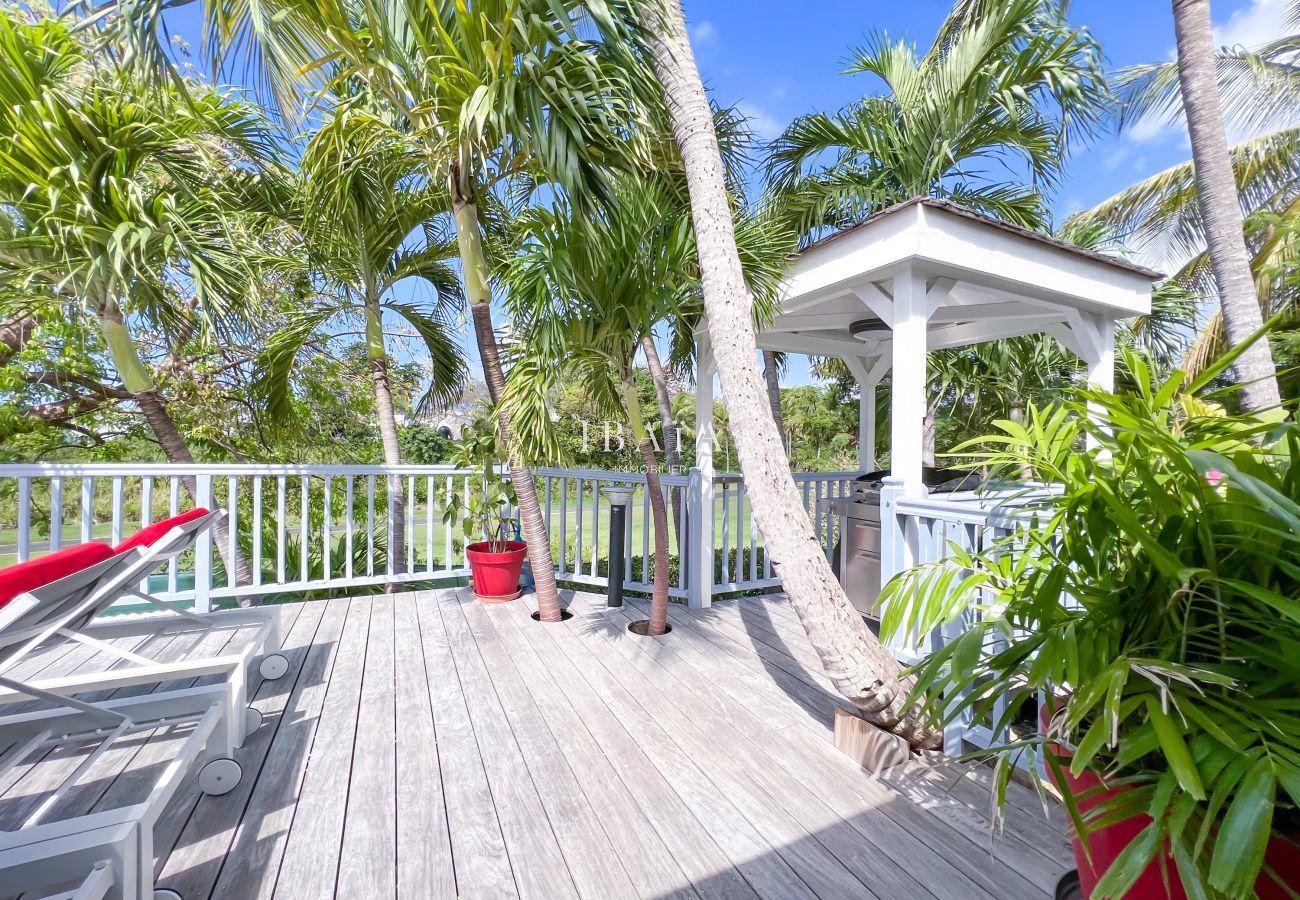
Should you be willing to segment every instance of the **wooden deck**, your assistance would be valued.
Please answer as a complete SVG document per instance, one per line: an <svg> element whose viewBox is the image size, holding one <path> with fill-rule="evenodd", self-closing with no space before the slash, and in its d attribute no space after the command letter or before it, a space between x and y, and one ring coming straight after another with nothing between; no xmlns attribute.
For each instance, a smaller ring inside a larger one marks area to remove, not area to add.
<svg viewBox="0 0 1300 900"><path fill-rule="evenodd" d="M226 797L202 797L190 790L168 812L155 833L162 886L198 898L591 898L1042 898L1070 865L1059 809L1047 814L1029 790L1015 788L1003 833L994 840L987 822L989 770L919 761L874 778L836 752L829 741L836 702L792 613L780 598L720 603L705 612L672 607L672 634L658 641L630 637L624 627L645 610L597 611L604 597L573 595L574 618L561 625L537 625L523 602L482 606L464 588L287 605L282 609L288 676L261 685L255 696L266 722L239 753L245 779ZM131 789L141 772L166 761L167 735L155 734L107 755L71 802L88 811ZM12 828L58 770L76 763L50 756L0 783L0 827ZM45 662L51 675L86 663L74 650Z"/></svg>

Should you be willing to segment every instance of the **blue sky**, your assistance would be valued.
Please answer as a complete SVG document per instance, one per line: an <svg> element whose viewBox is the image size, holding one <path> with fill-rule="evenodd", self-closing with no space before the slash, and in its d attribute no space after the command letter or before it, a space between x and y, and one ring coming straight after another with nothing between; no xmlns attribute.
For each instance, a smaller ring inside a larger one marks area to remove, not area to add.
<svg viewBox="0 0 1300 900"><path fill-rule="evenodd" d="M833 110L880 88L870 77L840 75L850 49L876 30L927 47L950 6L949 0L795 0L683 0L698 62L707 86L722 105L738 105L761 138L771 139L799 113ZM1058 222L1073 212L1090 207L1136 181L1188 158L1190 153L1182 124L1140 123L1124 135L1105 135L1075 150L1051 202ZM1110 69L1173 57L1175 42L1169 0L1072 0L1069 15L1074 23L1088 27L1100 40ZM1216 45L1256 46L1284 33L1286 0L1212 0ZM176 10L168 21L197 48L196 5ZM802 384L810 382L806 358L794 357L782 383ZM468 327L462 337L473 371L478 372L477 354ZM396 348L399 356L418 359L422 354L415 347ZM419 288L402 285L398 292L418 296Z"/></svg>

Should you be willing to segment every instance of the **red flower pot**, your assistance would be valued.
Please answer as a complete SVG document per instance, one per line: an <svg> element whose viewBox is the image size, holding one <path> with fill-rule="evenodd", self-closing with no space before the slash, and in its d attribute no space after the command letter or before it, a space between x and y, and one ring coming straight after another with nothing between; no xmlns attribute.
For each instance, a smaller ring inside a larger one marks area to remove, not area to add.
<svg viewBox="0 0 1300 900"><path fill-rule="evenodd" d="M466 551L471 571L475 593L480 601L490 603L505 602L518 598L521 593L519 582L527 549L526 541L510 541L505 544L506 549L502 551L493 551L489 542L480 542L468 545Z"/></svg>
<svg viewBox="0 0 1300 900"><path fill-rule="evenodd" d="M1070 835L1083 895L1089 898L1097 883L1132 840L1152 822L1149 816L1142 814L1089 831L1088 838L1091 860L1086 856L1082 844L1071 828ZM1127 789L1123 787L1095 789L1104 784L1096 774L1086 771L1076 778L1068 769L1072 753L1060 744L1048 743L1046 750L1060 761L1064 784L1058 783L1050 767L1047 773L1058 790L1070 793L1086 823L1088 812ZM1167 898L1171 900L1186 900L1186 895L1171 855L1165 853L1163 874L1160 860L1154 858L1126 895L1131 898ZM1300 883L1300 844L1275 835L1268 845L1265 855L1266 863L1293 892ZM1291 895L1265 871L1261 871L1254 888L1260 900L1283 900ZM1045 706L1040 711L1040 727L1045 734L1050 711Z"/></svg>

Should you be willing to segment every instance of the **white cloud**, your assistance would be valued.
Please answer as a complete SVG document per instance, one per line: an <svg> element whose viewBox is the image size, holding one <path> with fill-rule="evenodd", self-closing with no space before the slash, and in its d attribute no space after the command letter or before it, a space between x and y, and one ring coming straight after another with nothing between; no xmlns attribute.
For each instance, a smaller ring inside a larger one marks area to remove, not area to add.
<svg viewBox="0 0 1300 900"><path fill-rule="evenodd" d="M1242 47L1253 49L1290 32L1288 25L1288 0L1251 0L1250 5L1233 13L1227 20L1213 25L1212 41L1215 47ZM1126 132L1126 137L1135 142L1167 141L1173 138L1180 138L1183 145L1190 146L1184 118L1181 114L1171 117L1148 117L1134 123ZM1236 143L1253 135L1254 130L1229 132L1228 137L1229 143ZM1170 47L1166 59L1176 60L1176 47Z"/></svg>
<svg viewBox="0 0 1300 900"><path fill-rule="evenodd" d="M1226 22L1215 26L1213 30L1213 38L1215 46L1255 48L1289 33L1287 26L1287 0L1253 0L1250 7L1236 11Z"/></svg>
<svg viewBox="0 0 1300 900"><path fill-rule="evenodd" d="M737 103L737 109L748 121L750 127L758 137L766 141L771 141L781 134L786 124L758 104L743 100Z"/></svg>
<svg viewBox="0 0 1300 900"><path fill-rule="evenodd" d="M719 35L716 26L709 20L702 20L690 28L689 33L692 44L695 49L711 47L717 44Z"/></svg>

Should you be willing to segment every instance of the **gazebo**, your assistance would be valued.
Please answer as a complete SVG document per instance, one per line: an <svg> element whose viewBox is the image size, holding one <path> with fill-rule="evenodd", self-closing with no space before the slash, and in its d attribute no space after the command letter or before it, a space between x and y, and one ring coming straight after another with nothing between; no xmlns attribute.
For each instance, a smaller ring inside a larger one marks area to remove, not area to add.
<svg viewBox="0 0 1300 900"><path fill-rule="evenodd" d="M856 225L814 243L800 253L783 287L781 311L771 326L758 335L759 348L842 359L861 384L859 466L864 471L874 470L876 390L884 374L891 372L890 471L905 496L923 496L922 462L928 352L1023 335L1050 333L1086 364L1089 381L1105 390L1114 387L1114 322L1149 313L1152 284L1162 276L1151 270L989 218L945 200L916 199L893 206ZM711 413L715 367L706 334L697 337L696 461L702 490L710 492L713 476ZM700 508L712 508L707 495Z"/></svg>

